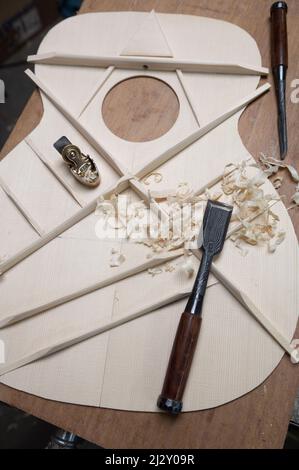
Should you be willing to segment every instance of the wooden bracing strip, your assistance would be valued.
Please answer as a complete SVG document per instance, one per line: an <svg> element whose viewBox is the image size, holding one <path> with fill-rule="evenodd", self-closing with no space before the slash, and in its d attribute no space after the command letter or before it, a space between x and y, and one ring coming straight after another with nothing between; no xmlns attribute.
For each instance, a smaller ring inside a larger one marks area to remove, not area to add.
<svg viewBox="0 0 299 470"><path fill-rule="evenodd" d="M18 322L44 312L51 309L101 289L109 286L115 283L135 275L171 261L184 255L185 251L183 248L172 252L163 253L159 254L148 260L132 268L116 273L105 279L87 287L81 290L77 290L66 295L60 298L54 299L50 302L38 306L27 311L20 312L4 318L0 319L0 329L14 324Z"/></svg>
<svg viewBox="0 0 299 470"><path fill-rule="evenodd" d="M0 180L0 186L6 195L12 202L17 209L40 237L44 236L45 232L28 212L13 192L5 183L1 178Z"/></svg>
<svg viewBox="0 0 299 470"><path fill-rule="evenodd" d="M188 91L185 83L183 74L181 70L176 70L176 73L181 86L183 90L185 95L193 114L196 121L199 127L201 126L199 120L196 110L192 102L191 96L190 95Z"/></svg>
<svg viewBox="0 0 299 470"><path fill-rule="evenodd" d="M112 74L115 69L115 67L111 66L107 68L107 69L101 83L95 87L95 88L92 92L85 105L83 106L79 115L78 118L80 118L88 107L95 97L99 92L104 85Z"/></svg>
<svg viewBox="0 0 299 470"><path fill-rule="evenodd" d="M60 342L57 342L41 350L37 350L22 358L14 362L6 364L2 366L0 364L0 376L24 366L44 357L48 356L86 340L134 320L154 311L186 297L191 293L187 290L182 290L182 291L170 296L166 294L165 298L161 299L150 305L143 306L142 309L138 308L125 317L118 320L111 321L103 326L96 328L92 328L89 330L78 336L72 336Z"/></svg>
<svg viewBox="0 0 299 470"><path fill-rule="evenodd" d="M28 57L28 62L39 64L71 66L96 67L106 68L113 65L115 68L129 69L163 71L172 71L181 70L185 72L223 74L249 75L264 76L268 75L268 69L260 66L253 66L246 64L237 64L210 62L203 62L180 59L130 56L122 56L110 57L81 55L51 52L42 54L34 55Z"/></svg>

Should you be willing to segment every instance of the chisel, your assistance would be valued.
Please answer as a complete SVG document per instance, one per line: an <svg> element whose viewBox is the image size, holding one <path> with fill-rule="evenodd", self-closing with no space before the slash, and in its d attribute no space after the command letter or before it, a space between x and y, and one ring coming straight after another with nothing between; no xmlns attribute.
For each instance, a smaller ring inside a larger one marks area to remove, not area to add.
<svg viewBox="0 0 299 470"><path fill-rule="evenodd" d="M282 160L285 159L288 148L287 127L286 108L286 100L285 96L286 92L286 77L288 66L288 52L287 29L287 15L288 7L286 3L282 1L278 1L273 4L271 8L271 41L272 63L272 69L275 85L278 110L278 127L280 150L280 156Z"/></svg>
<svg viewBox="0 0 299 470"><path fill-rule="evenodd" d="M199 236L198 245L199 249L202 248L203 253L199 269L191 295L188 300L185 311L181 316L169 361L162 392L158 399L157 406L161 409L175 415L179 414L182 410L183 405L182 400L196 347L202 320L202 308L211 266L214 257L222 251L231 217L233 208L228 205L212 201L208 201L204 216L202 228Z"/></svg>

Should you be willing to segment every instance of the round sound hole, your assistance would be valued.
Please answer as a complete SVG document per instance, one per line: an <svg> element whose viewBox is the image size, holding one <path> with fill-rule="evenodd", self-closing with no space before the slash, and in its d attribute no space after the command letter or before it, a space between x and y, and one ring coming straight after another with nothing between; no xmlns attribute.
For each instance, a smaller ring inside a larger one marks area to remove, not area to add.
<svg viewBox="0 0 299 470"><path fill-rule="evenodd" d="M105 97L102 108L102 113L105 124L111 131L115 135L125 140L132 142L144 142L156 139L167 133L173 126L178 118L180 105L177 95L169 85L161 80L150 77L134 77L123 81L114 86Z"/></svg>

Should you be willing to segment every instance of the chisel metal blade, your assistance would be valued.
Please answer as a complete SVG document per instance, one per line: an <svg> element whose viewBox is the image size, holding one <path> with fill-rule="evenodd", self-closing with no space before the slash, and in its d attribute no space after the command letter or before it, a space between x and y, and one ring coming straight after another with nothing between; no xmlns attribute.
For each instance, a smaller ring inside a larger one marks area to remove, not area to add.
<svg viewBox="0 0 299 470"><path fill-rule="evenodd" d="M287 154L288 148L287 125L286 111L285 88L285 82L280 80L277 84L277 92L278 114L278 131L279 135L280 155L281 159L284 160Z"/></svg>
<svg viewBox="0 0 299 470"><path fill-rule="evenodd" d="M288 7L285 1L276 1L271 8L271 54L272 68L277 100L278 118L278 128L280 151L280 156L282 160L286 157L288 146L287 128L286 107L286 78L288 66L288 47L287 24L287 15Z"/></svg>

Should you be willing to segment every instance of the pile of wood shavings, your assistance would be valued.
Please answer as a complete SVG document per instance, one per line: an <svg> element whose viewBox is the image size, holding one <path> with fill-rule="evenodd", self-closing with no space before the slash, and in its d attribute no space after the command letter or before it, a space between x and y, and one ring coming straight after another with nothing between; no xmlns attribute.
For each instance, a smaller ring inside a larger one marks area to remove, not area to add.
<svg viewBox="0 0 299 470"><path fill-rule="evenodd" d="M171 216L170 228L163 235L163 224L159 214L149 217L149 209L143 201L133 204L126 213L120 213L117 204L119 196L114 195L110 200L99 200L96 213L105 219L107 225L118 230L126 229L126 240L143 244L150 248L151 252L148 257L153 256L157 253L168 252L181 248L188 250L196 247L198 236L202 223L205 206L208 199L221 201L230 204L234 207L232 223L238 223L242 225L240 229L232 234L230 238L243 256L247 255L246 245L267 245L269 253L273 253L285 238L285 232L279 228L279 217L269 208L269 203L278 199L276 195L265 194L262 187L270 173L270 166L264 172L254 164L244 160L241 164L235 165L226 167L220 184L221 188L216 190L206 189L203 194L197 195L187 183L182 183L174 190L149 192L151 198L164 215ZM186 256L180 266L189 278L194 275L194 267L189 256L190 251L186 251ZM167 263L165 269L160 267L149 270L149 274L154 276L163 272L171 272L175 270L174 265ZM181 225L181 234L176 234L174 228L177 220ZM255 167L255 172L253 176L248 175L248 167ZM182 213L187 206L191 209L182 218ZM135 237L134 232L137 227L139 236ZM123 259L111 264L120 265ZM153 220L155 236L153 238ZM263 162L264 166L266 162L264 158ZM149 221L152 225L150 230Z"/></svg>
<svg viewBox="0 0 299 470"><path fill-rule="evenodd" d="M279 217L269 208L269 202L279 199L275 195L265 194L262 185L265 183L267 176L262 170L258 169L254 176L249 177L247 173L248 166L258 168L256 164L248 164L245 161L237 167L236 171L227 176L223 176L222 185L223 193L232 199L228 202L233 205L234 209L232 218L232 222L238 222L242 224L241 228L230 237L243 256L247 255L248 250L244 249L244 244L253 245L267 245L269 252L273 253L276 249L283 241L286 233L278 228Z"/></svg>
<svg viewBox="0 0 299 470"><path fill-rule="evenodd" d="M157 197L150 194L150 198L154 201L155 205L151 207L152 209L150 214L150 210L143 201L129 205L126 213L122 212L118 203L119 196L114 195L108 200L99 200L96 211L96 215L100 216L104 221L105 228L115 229L121 233L122 230L126 230L126 237L127 241L144 244L151 249L152 254L172 251L186 246L186 244L196 241L202 221L204 206L203 201L209 198L214 198L213 194L207 192L205 196L196 196L187 183L183 183L174 191L169 191L161 194ZM161 217L161 213L166 216L168 224L164 224ZM179 228L175 228L176 224L180 224ZM220 197L218 192L215 197ZM183 211L188 206L189 210Z"/></svg>

